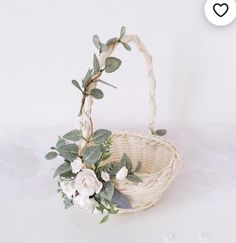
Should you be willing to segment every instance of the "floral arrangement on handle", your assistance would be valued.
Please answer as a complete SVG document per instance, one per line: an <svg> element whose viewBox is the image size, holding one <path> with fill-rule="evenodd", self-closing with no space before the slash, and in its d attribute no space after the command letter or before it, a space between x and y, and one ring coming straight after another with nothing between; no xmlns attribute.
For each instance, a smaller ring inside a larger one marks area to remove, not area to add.
<svg viewBox="0 0 236 243"><path fill-rule="evenodd" d="M46 159L51 160L59 156L63 159L63 163L55 170L54 177L58 179L58 191L61 195L66 209L74 205L79 208L88 212L96 213L100 212L103 216L101 223L106 222L110 214L117 214L120 208L132 209L132 207L129 201L120 191L115 188L115 181L127 179L135 183L143 183L138 174L141 169L141 162L137 162L137 167L133 168L132 163L128 155L125 152L119 161L113 161L104 163L111 155L112 132L105 129L99 129L93 132L93 124L90 117L89 123L92 133L84 135L82 129L75 129L67 133L63 136L59 138L55 146L51 147L51 151L45 155ZM80 122L84 124L83 111L87 97L91 96L95 99L102 99L104 95L101 89L93 88L94 83L101 83L116 88L114 85L100 79L104 72L111 73L117 70L121 64L121 60L115 57L106 57L104 66L100 66L99 58L94 53L93 62L93 69L89 68L85 76L80 84L77 80L73 80L72 84L81 92L82 96L81 105L79 115ZM111 38L104 45L96 34L93 38L93 42L95 46L99 51L99 55L106 51L112 45L122 44L125 49L131 51L130 45L121 40L126 33L125 27L122 27L118 38ZM157 135L164 135L166 131L162 129L152 132Z"/></svg>

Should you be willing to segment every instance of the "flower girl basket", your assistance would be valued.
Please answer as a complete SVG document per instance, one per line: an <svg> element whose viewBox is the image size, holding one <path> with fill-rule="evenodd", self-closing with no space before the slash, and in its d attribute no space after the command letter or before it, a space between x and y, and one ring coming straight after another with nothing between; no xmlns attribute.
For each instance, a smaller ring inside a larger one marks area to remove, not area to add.
<svg viewBox="0 0 236 243"><path fill-rule="evenodd" d="M137 132L123 131L112 133L111 157L103 163L107 163L111 161L117 161L121 158L123 153L127 153L133 163L142 162L142 168L138 176L144 181L138 185L128 180L118 181L115 182L115 186L122 194L126 196L132 206L132 209L120 209L118 213L125 213L134 212L146 209L154 205L161 197L164 191L166 190L177 174L181 166L182 162L176 148L169 142L157 135L151 135L154 130L156 110L156 103L155 99L156 89L156 80L154 75L152 58L143 43L137 35L125 35L122 40L127 43L133 42L144 56L146 63L149 85L149 104L150 114L148 127L149 131L149 134L144 134ZM93 102L93 98L87 95L82 112L82 120L91 121L91 115ZM105 59L110 56L118 44L116 43L109 46L108 50L101 53L99 60L100 66L104 66ZM81 126L83 136L88 137L93 131L92 122L83 123L82 121ZM96 83L94 83L88 88L92 89L96 87Z"/></svg>

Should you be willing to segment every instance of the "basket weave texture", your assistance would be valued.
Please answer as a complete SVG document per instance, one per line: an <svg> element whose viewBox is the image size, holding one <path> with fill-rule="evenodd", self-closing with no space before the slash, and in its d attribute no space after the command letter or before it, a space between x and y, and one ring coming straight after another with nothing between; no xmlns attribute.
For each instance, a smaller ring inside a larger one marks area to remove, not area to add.
<svg viewBox="0 0 236 243"><path fill-rule="evenodd" d="M161 197L164 192L176 176L182 164L182 161L175 147L171 143L160 137L155 135L151 135L155 125L156 107L156 101L155 97L156 91L156 81L153 69L152 57L148 52L146 48L137 35L127 35L122 38L126 42L133 42L143 54L146 62L149 84L149 101L150 113L148 126L150 133L148 134L143 134L138 132L128 131L115 132L112 136L111 157L103 163L107 163L111 161L119 161L124 153L128 154L134 167L138 161L142 162L142 168L138 175L143 181L143 182L138 185L128 180L116 181L116 188L127 197L133 208L131 209L120 209L118 213L126 213L140 211L153 206ZM84 122L81 123L81 127L84 137L89 137L93 131L93 125L91 121L91 116L93 101L92 97L88 96L85 101L85 105L82 112L82 118ZM109 47L108 51L102 53L99 58L100 65L103 66L106 58L111 55L117 44L115 44ZM95 88L96 84L95 82L90 88L91 89Z"/></svg>

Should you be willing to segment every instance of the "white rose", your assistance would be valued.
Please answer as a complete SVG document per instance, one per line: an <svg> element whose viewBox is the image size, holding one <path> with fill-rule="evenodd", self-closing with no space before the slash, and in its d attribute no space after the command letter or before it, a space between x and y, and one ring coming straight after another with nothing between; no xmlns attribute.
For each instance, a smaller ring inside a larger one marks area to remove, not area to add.
<svg viewBox="0 0 236 243"><path fill-rule="evenodd" d="M91 200L88 195L87 195L80 194L76 196L73 200L73 202L75 206L80 208L81 209L90 213L94 211L96 205L96 201L92 198Z"/></svg>
<svg viewBox="0 0 236 243"><path fill-rule="evenodd" d="M98 194L102 188L103 184L98 180L96 175L93 170L89 169L82 169L77 175L75 179L75 187L79 193L85 195L90 196L94 194L94 193Z"/></svg>
<svg viewBox="0 0 236 243"><path fill-rule="evenodd" d="M75 186L75 182L73 181L61 181L60 183L60 187L63 193L64 193L70 198L74 195L76 191Z"/></svg>
<svg viewBox="0 0 236 243"><path fill-rule="evenodd" d="M126 177L128 173L128 170L125 166L123 167L117 172L116 177L117 180L124 180Z"/></svg>
<svg viewBox="0 0 236 243"><path fill-rule="evenodd" d="M77 173L83 168L83 164L81 158L79 158L75 160L71 163L72 171L72 172L76 174Z"/></svg>
<svg viewBox="0 0 236 243"><path fill-rule="evenodd" d="M110 176L106 171L102 171L101 174L102 179L106 182L108 182L110 180Z"/></svg>

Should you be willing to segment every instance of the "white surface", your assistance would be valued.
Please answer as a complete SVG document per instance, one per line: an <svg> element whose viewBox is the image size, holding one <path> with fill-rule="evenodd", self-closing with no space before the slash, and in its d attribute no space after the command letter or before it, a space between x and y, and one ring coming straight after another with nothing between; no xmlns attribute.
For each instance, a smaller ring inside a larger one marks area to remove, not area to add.
<svg viewBox="0 0 236 243"><path fill-rule="evenodd" d="M1 115L0 124L17 124L34 126L52 124L68 121L78 112L79 94L70 83L73 78L81 79L92 62L93 54L95 50L91 40L93 34L97 34L104 40L118 33L121 25L126 25L128 33L138 33L153 56L158 79L158 121L197 122L236 122L235 103L236 74L235 70L236 42L235 28L236 22L226 27L217 27L210 24L204 16L204 5L206 0L188 0L170 1L150 0L146 1L122 0L113 3L107 0L66 1L60 0L19 0L4 1L0 0L0 107ZM102 122L106 118L111 123L123 121L126 125L129 120L129 115L137 120L141 117L146 117L147 111L147 89L146 84L144 62L140 53L133 51L129 53L121 48L116 53L123 61L122 69L111 75L107 75L103 78L119 86L119 90L105 88L105 101L96 102L96 112L98 119ZM140 103L139 107L132 110L132 104ZM133 100L127 99L131 92ZM106 116L112 112L112 116Z"/></svg>
<svg viewBox="0 0 236 243"><path fill-rule="evenodd" d="M54 169L59 162L44 160L43 156L50 145L56 141L56 135L62 134L64 130L68 129L69 125L58 127L41 127L29 129L13 129L9 127L2 127L0 131L1 142L0 149L0 226L1 230L0 237L0 243L38 243L42 242L49 243L82 242L91 243L96 241L106 243L110 242L119 243L133 242L140 243L146 242L201 243L223 243L236 243L236 237L235 227L236 221L236 159L236 126L230 125L225 126L207 125L181 125L172 126L165 124L169 131L167 138L176 144L182 155L185 163L177 178L156 206L146 211L135 214L115 216L106 224L98 225L99 218L93 215L89 216L74 209L70 210L64 210L62 203L55 190L55 182L51 177Z"/></svg>

